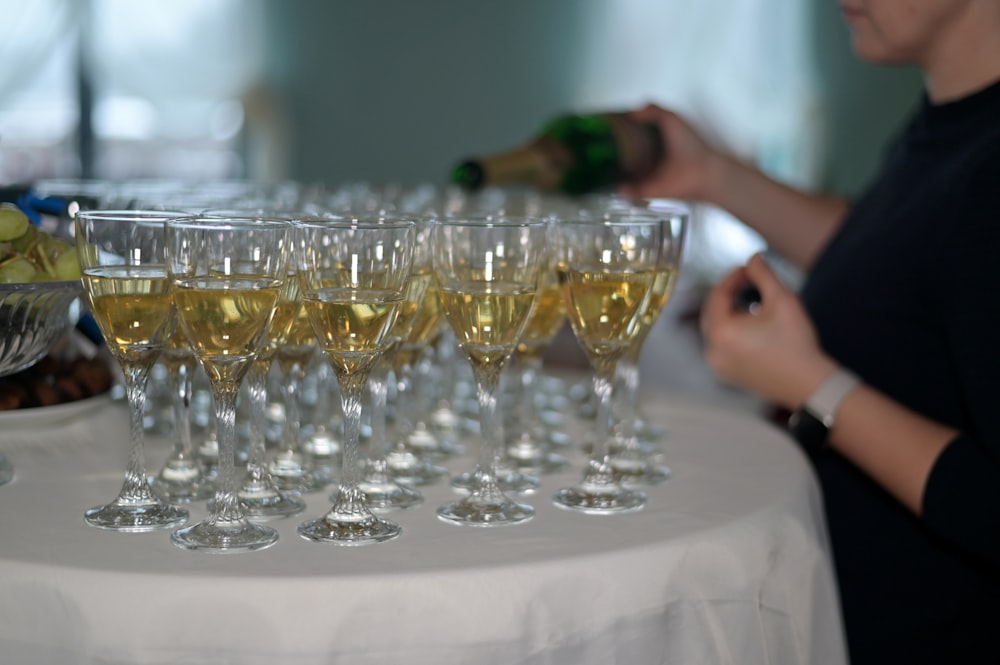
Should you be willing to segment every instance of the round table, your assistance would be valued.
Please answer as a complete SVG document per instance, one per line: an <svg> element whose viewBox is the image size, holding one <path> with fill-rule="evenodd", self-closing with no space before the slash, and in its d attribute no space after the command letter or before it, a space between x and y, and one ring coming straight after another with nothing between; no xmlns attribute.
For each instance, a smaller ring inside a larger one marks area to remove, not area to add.
<svg viewBox="0 0 1000 665"><path fill-rule="evenodd" d="M557 509L550 494L580 478L583 456L576 453L570 470L543 478L541 491L523 498L538 509L530 523L500 528L464 528L437 520L434 509L455 496L445 482L421 488L427 500L419 507L390 515L404 527L399 539L365 548L315 544L296 536L296 525L328 510L327 493L308 494L306 513L270 524L280 531L279 543L264 551L222 556L183 551L169 543L168 532L123 535L86 526L82 511L113 498L120 487L127 458L127 415L123 405L101 398L70 414L0 415L0 449L15 466L16 480L0 489L0 652L9 663L189 664L514 664L772 663L837 665L846 661L837 596L818 487L808 463L785 434L750 413L656 390L643 395L644 412L669 430L661 445L673 477L648 491L648 505L637 513L612 516L584 515ZM152 436L147 446L150 471L166 457L169 442ZM447 463L453 472L469 471L473 454ZM579 439L587 424L569 422L569 431ZM205 514L204 505L191 508L195 520Z"/></svg>

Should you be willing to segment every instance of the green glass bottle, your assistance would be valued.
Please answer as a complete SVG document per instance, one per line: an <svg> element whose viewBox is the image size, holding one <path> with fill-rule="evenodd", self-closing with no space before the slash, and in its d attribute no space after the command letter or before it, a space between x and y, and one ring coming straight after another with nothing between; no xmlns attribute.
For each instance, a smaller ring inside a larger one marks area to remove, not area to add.
<svg viewBox="0 0 1000 665"><path fill-rule="evenodd" d="M656 125L637 122L624 113L603 113L587 115L565 115L550 121L532 141L508 152L464 161L452 169L451 180L471 191L485 186L520 184L577 195L602 190L624 181L640 179L650 173L664 157L664 143Z"/></svg>

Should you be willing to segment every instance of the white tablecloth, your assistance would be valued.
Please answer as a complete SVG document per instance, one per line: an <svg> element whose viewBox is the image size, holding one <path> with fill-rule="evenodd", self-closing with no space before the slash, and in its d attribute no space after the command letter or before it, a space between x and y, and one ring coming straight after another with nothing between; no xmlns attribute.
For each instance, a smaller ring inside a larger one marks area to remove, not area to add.
<svg viewBox="0 0 1000 665"><path fill-rule="evenodd" d="M16 480L0 489L0 662L21 665L41 663L305 665L320 664L630 664L838 665L846 662L835 586L817 486L807 463L784 434L749 414L659 392L644 397L644 411L670 429L662 447L674 477L651 490L645 510L624 516L590 516L559 510L550 503L551 492L579 479L579 457L570 472L544 477L542 491L525 498L538 509L532 522L505 528L463 528L438 521L433 510L454 496L444 483L422 489L427 501L415 509L391 514L405 529L398 540L357 549L314 544L295 535L297 523L328 510L327 494L307 494L307 513L273 524L281 540L269 550L223 557L194 553L173 547L166 532L119 534L91 528L82 521L85 508L112 500L120 487L127 455L126 411L120 404L102 403L65 423L47 423L45 418L0 421L0 447L16 468ZM168 452L166 441L151 439L147 459L153 471ZM455 472L469 469L467 459L448 464Z"/></svg>

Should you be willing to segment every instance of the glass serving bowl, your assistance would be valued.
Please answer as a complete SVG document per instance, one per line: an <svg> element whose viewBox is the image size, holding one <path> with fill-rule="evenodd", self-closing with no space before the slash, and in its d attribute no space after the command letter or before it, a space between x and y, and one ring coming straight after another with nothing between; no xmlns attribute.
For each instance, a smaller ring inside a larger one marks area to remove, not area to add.
<svg viewBox="0 0 1000 665"><path fill-rule="evenodd" d="M27 368L42 358L75 322L74 308L70 307L82 292L80 280L69 280L12 284L0 284L0 378Z"/></svg>

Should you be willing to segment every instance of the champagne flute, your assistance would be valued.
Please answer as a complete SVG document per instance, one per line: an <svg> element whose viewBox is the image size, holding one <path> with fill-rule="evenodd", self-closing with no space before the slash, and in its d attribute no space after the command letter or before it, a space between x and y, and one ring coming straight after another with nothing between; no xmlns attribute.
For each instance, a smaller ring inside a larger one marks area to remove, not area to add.
<svg viewBox="0 0 1000 665"><path fill-rule="evenodd" d="M147 479L143 423L146 389L150 370L173 332L176 320L169 293L164 251L164 224L167 220L184 217L186 213L143 211L95 211L79 211L76 218L76 244L89 308L111 352L123 371L130 416L131 449L124 483L117 498L110 503L86 510L85 521L94 527L127 532L141 532L176 526L187 520L189 512L162 501L152 493Z"/></svg>
<svg viewBox="0 0 1000 665"><path fill-rule="evenodd" d="M641 509L645 502L645 494L624 487L616 480L610 458L612 403L617 364L641 330L640 319L650 304L660 261L663 234L671 229L662 218L629 215L605 220L565 220L556 225L556 246L559 276L571 326L594 371L594 390L598 403L596 439L583 478L578 484L558 491L553 500L558 507L594 514L616 514Z"/></svg>
<svg viewBox="0 0 1000 665"><path fill-rule="evenodd" d="M235 218L200 218L167 222L166 230L168 268L171 292L180 324L199 362L208 375L215 404L219 459L218 486L209 516L201 522L175 531L171 539L179 548L212 553L230 553L262 549L274 544L279 536L274 529L248 521L238 496L235 460L237 398L244 378L264 345L287 274L287 260L291 226L283 219Z"/></svg>
<svg viewBox="0 0 1000 665"><path fill-rule="evenodd" d="M439 518L452 523L477 526L517 524L534 516L534 507L513 501L504 494L497 480L497 463L503 439L502 422L497 413L499 383L503 369L512 354L535 305L540 270L543 264L547 222L540 218L463 218L435 220L432 242L434 268L438 281L443 312L470 364L476 382L479 404L481 443L479 458L467 496L438 509Z"/></svg>
<svg viewBox="0 0 1000 665"><path fill-rule="evenodd" d="M412 221L360 217L296 221L296 259L303 299L319 344L336 374L340 388L344 423L341 482L331 508L324 516L302 523L297 530L307 540L344 545L364 545L391 539L400 535L399 525L374 515L360 486L359 439L364 391L371 371L393 339L393 329L409 278L416 224Z"/></svg>

